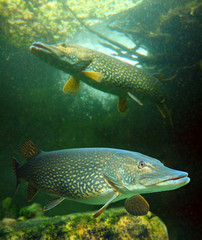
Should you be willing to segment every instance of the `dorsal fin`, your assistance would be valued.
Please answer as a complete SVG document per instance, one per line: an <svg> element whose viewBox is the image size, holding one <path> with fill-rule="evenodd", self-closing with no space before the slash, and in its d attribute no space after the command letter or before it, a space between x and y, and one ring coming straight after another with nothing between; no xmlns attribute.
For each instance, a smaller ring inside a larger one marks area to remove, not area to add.
<svg viewBox="0 0 202 240"><path fill-rule="evenodd" d="M30 140L26 140L24 144L22 144L20 149L23 156L28 160L33 157L40 153L42 151Z"/></svg>

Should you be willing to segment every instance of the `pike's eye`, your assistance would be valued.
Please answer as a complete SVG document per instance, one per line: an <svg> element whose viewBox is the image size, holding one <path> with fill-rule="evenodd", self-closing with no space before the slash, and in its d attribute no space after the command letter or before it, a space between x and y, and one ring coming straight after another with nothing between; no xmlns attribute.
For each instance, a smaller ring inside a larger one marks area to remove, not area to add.
<svg viewBox="0 0 202 240"><path fill-rule="evenodd" d="M138 168L140 169L144 167L145 167L145 165L144 161L140 161L138 164Z"/></svg>

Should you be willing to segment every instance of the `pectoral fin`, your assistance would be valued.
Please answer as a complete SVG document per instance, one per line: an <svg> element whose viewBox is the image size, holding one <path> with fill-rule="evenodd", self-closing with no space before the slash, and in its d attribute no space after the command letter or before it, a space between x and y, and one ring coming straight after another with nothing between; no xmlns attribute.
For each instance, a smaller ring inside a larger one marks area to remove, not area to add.
<svg viewBox="0 0 202 240"><path fill-rule="evenodd" d="M28 186L27 193L28 201L31 201L37 193L38 191L39 190L29 184Z"/></svg>
<svg viewBox="0 0 202 240"><path fill-rule="evenodd" d="M63 197L59 197L61 198L57 198L55 199L45 206L44 205L43 211L47 211L53 208L63 201L65 198Z"/></svg>
<svg viewBox="0 0 202 240"><path fill-rule="evenodd" d="M88 71L82 71L83 74L87 77L99 83L100 81L101 83L102 77L102 73L98 72Z"/></svg>
<svg viewBox="0 0 202 240"><path fill-rule="evenodd" d="M127 110L128 104L128 99L125 97L119 97L118 100L118 111L121 112L125 112Z"/></svg>
<svg viewBox="0 0 202 240"><path fill-rule="evenodd" d="M113 200L114 200L121 194L118 192L114 192L114 194L110 200L100 209L92 216L95 218L96 218L102 214L103 212Z"/></svg>
<svg viewBox="0 0 202 240"><path fill-rule="evenodd" d="M81 85L79 80L76 79L76 78L72 76L67 82L64 87L63 90L64 93L74 94L78 92L80 88L80 84Z"/></svg>
<svg viewBox="0 0 202 240"><path fill-rule="evenodd" d="M129 214L130 213L132 215L137 216L141 216L146 215L149 210L149 205L145 199L140 195L136 195L130 198L125 200L125 205L124 203L125 208Z"/></svg>
<svg viewBox="0 0 202 240"><path fill-rule="evenodd" d="M128 96L130 97L135 101L141 106L144 104L136 97L132 94L133 93L128 92Z"/></svg>

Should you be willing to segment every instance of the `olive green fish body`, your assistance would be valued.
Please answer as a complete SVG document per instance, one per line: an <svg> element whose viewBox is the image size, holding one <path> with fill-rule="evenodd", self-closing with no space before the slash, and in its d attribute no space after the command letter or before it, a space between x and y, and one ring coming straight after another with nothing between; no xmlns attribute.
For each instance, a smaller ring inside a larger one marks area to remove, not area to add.
<svg viewBox="0 0 202 240"><path fill-rule="evenodd" d="M126 210L133 215L144 215L149 211L149 206L145 199L138 194L170 190L178 188L188 183L189 179L186 172L177 171L166 167L159 161L155 159L139 153L125 150L106 148L83 148L46 152L41 151L30 139L21 146L21 152L27 160L26 164L21 165L13 157L13 168L17 178L17 189L21 181L24 180L28 182L28 201L32 200L36 193L40 190L56 195L60 198L55 199L51 203L44 207L44 210L48 210L57 205L66 198L72 200L89 204L105 204L93 217L99 216L107 207L112 202L127 198L125 205Z"/></svg>
<svg viewBox="0 0 202 240"><path fill-rule="evenodd" d="M148 100L155 103L163 117L168 117L172 125L171 117L166 105L167 95L163 85L157 78L143 70L125 62L100 52L76 45L61 44L51 45L46 45L42 43L35 43L30 46L30 50L41 59L46 62L67 73L71 74L72 76L65 85L63 90L67 93L76 93L80 87L80 80L93 87L99 90L119 96L118 107L120 112L124 112L127 108L127 97L129 96L142 106L142 100Z"/></svg>
<svg viewBox="0 0 202 240"><path fill-rule="evenodd" d="M104 166L115 150L111 149L87 149L75 149L47 152L43 152L32 158L26 163L17 169L17 174L19 179L27 181L35 188L60 196L80 201L93 198L95 204L104 203L105 200L99 201L99 197L102 195L110 194L112 191L108 183L104 180L103 173Z"/></svg>
<svg viewBox="0 0 202 240"><path fill-rule="evenodd" d="M89 85L97 89L120 96L127 96L128 91L129 92L139 97L144 99L151 100L151 99L155 102L160 102L165 101L167 97L166 92L162 83L156 78L152 75L141 69L130 64L120 60L112 57L108 55L97 51L79 47L80 52L85 50L85 56L88 56L92 61L85 70L88 71L98 72L102 73L102 81L100 82L93 81L93 80L86 77L81 74L79 75L80 79Z"/></svg>

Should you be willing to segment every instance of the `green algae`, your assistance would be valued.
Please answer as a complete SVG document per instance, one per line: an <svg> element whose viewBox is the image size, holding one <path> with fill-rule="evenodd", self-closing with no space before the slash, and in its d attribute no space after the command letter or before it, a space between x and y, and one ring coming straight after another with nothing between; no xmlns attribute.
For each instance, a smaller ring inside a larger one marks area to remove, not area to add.
<svg viewBox="0 0 202 240"><path fill-rule="evenodd" d="M102 216L95 219L92 217L94 213L80 213L61 216L37 218L13 223L10 227L4 226L1 229L1 233L4 237L4 239L72 239L120 239L153 240L157 239L166 240L168 239L167 231L165 226L161 220L156 216L150 214L150 217L135 217L127 214L124 208L108 209L102 215Z"/></svg>
<svg viewBox="0 0 202 240"><path fill-rule="evenodd" d="M129 1L123 2L120 0L115 1L101 0L94 0L84 1L80 0L66 1L54 1L42 0L38 1L34 0L30 1L16 0L0 0L0 13L1 19L0 24L0 28L4 34L5 39L15 46L26 47L32 42L38 39L43 42L63 42L67 39L70 39L81 26L68 10L66 5L68 4L79 18L85 20L88 25L92 25L95 22L99 21L112 15L134 6L134 1Z"/></svg>

